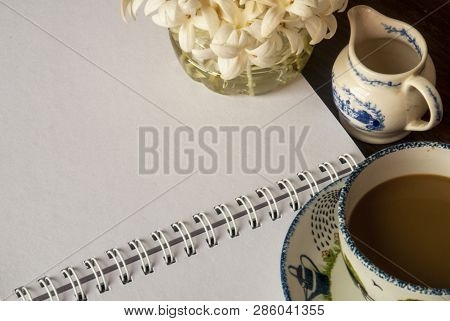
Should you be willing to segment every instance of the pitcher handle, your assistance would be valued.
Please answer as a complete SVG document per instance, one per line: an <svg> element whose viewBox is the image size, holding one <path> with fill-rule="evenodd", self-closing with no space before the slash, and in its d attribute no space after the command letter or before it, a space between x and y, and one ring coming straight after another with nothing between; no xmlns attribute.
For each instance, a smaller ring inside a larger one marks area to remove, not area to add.
<svg viewBox="0 0 450 321"><path fill-rule="evenodd" d="M428 122L420 119L410 121L406 126L404 130L415 131L425 131L430 129L436 126L441 122L443 115L443 109L442 102L441 98L434 85L429 81L425 78L421 76L410 76L404 83L404 90L408 90L410 86L417 89L422 95L425 99L428 105L430 112L430 119Z"/></svg>

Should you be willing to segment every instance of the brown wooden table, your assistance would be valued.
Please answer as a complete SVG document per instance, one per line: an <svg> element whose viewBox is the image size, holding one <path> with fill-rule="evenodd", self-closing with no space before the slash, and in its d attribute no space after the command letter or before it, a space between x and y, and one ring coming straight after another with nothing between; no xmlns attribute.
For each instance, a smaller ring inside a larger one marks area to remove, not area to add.
<svg viewBox="0 0 450 321"><path fill-rule="evenodd" d="M426 140L450 143L450 110L447 110L450 96L450 63L449 59L450 47L450 0L411 0L405 1L383 0L350 0L348 8L360 4L368 5L388 16L408 23L415 26L424 37L427 43L430 54L434 62L437 73L437 89L441 96L444 108L444 115L442 123L430 131L412 133L402 140L397 142ZM349 24L346 13L336 14L338 22L338 29L334 37L330 40L325 40L316 46L310 59L303 72L304 76L336 117L339 113L333 102L330 79L332 67L337 56L348 43L350 33ZM365 156L369 155L387 146L388 145L373 145L361 142L355 139L355 141ZM431 12L444 4L444 6L427 17Z"/></svg>

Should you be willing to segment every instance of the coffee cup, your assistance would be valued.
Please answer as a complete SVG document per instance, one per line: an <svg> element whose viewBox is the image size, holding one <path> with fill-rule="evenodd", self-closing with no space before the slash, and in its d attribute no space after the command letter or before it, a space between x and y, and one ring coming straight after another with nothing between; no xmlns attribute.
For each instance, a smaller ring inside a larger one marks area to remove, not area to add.
<svg viewBox="0 0 450 321"><path fill-rule="evenodd" d="M358 283L358 287L367 294L367 298L375 300L450 300L450 288L429 287L423 284L414 283L402 280L377 266L362 252L349 228L350 217L358 203L369 191L383 183L393 179L410 175L437 175L450 178L450 144L423 142L401 144L387 148L367 158L349 177L341 191L338 206L339 238L345 263L354 281ZM375 234L384 232L375 230ZM434 266L429 266L431 272ZM443 257L449 254L442 253ZM450 215L450 208L447 214ZM450 238L450 234L446 235Z"/></svg>

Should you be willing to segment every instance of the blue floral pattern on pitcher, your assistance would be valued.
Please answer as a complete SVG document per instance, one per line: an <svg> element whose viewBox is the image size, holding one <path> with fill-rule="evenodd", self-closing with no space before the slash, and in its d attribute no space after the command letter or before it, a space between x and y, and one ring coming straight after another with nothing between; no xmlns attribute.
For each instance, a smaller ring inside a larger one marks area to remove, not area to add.
<svg viewBox="0 0 450 321"><path fill-rule="evenodd" d="M408 42L415 50L420 57L423 55L422 50L418 44L417 43L416 38L409 34L407 30L404 28L397 28L393 26L389 25L385 23L381 23L386 31L389 33L397 33L402 37L408 41Z"/></svg>
<svg viewBox="0 0 450 321"><path fill-rule="evenodd" d="M353 94L348 88L344 87L341 90L349 97L346 99L342 98L339 94L334 84L332 86L333 98L336 105L340 111L342 113L348 117L357 121L362 124L363 128L368 131L382 131L384 127L385 116L381 112L375 105L370 102L365 102L360 99ZM361 109L352 108L350 98L355 103L361 107Z"/></svg>
<svg viewBox="0 0 450 321"><path fill-rule="evenodd" d="M350 67L357 77L363 82L373 86L380 86L393 87L397 87L401 85L401 82L383 81L375 79L370 79L363 74L359 72L355 66L353 64L349 56L347 58Z"/></svg>
<svg viewBox="0 0 450 321"><path fill-rule="evenodd" d="M427 88L428 93L432 98L434 102L434 107L436 110L436 119L437 121L441 121L442 117L442 114L440 109L440 105L437 97L429 86L425 87Z"/></svg>

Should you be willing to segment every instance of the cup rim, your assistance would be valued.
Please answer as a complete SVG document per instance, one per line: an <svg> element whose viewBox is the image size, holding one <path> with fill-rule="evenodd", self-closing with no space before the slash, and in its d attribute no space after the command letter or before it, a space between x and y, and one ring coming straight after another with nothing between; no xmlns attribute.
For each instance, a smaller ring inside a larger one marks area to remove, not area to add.
<svg viewBox="0 0 450 321"><path fill-rule="evenodd" d="M440 296L446 296L450 295L450 289L426 287L404 281L385 272L372 263L357 247L349 233L345 220L345 213L346 199L353 182L366 167L378 159L390 154L401 150L426 147L430 147L450 150L450 144L437 142L418 141L420 142L408 142L388 147L375 153L367 158L350 174L343 187L340 193L338 204L338 218L339 230L350 250L365 267L382 279L399 287L404 288L410 291L427 295Z"/></svg>

